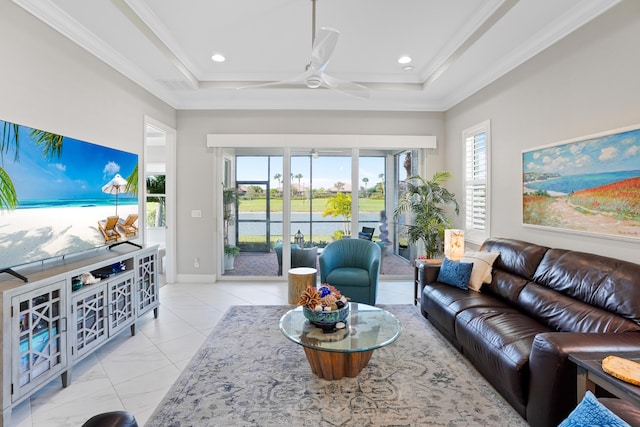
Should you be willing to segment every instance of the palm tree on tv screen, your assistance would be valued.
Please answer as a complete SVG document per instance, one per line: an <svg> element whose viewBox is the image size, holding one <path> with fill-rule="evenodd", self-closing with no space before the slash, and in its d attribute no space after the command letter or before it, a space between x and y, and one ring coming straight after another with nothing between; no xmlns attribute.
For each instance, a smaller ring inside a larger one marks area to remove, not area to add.
<svg viewBox="0 0 640 427"><path fill-rule="evenodd" d="M4 162L4 155L13 152L13 162L19 162L20 133L21 125L2 121L3 125L1 130L0 141L0 210L12 210L16 208L19 202L18 195L12 180L7 171L2 167ZM40 148L43 158L49 160L55 160L60 159L63 146L64 136L37 129L30 128L29 134L29 138ZM125 188L126 192L136 195L138 194L138 164L136 164L131 174L126 178L127 184Z"/></svg>
<svg viewBox="0 0 640 427"><path fill-rule="evenodd" d="M8 154L10 151L14 151L14 162L19 162L19 146L20 142L19 135L20 125L4 122L2 136L0 140L0 210L14 210L18 203L18 196L10 176L1 165L4 163L4 153ZM31 129L29 136L41 149L44 157L48 159L59 158L62 150L63 137L56 134L36 129Z"/></svg>

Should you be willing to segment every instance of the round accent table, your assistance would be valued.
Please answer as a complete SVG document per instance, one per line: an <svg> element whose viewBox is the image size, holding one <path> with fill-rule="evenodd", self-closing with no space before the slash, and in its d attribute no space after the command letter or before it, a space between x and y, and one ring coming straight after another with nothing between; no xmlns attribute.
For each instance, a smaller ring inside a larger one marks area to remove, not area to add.
<svg viewBox="0 0 640 427"><path fill-rule="evenodd" d="M382 309L364 304L351 302L350 307L350 314L346 321L346 327L332 332L326 332L312 324L304 317L302 307L298 307L286 313L280 320L279 327L284 336L303 347L312 371L316 375L327 380L335 380L345 377L355 377L366 367L372 355L374 350L390 344L397 340L401 332L401 324L394 315Z"/></svg>
<svg viewBox="0 0 640 427"><path fill-rule="evenodd" d="M316 275L317 271L315 268L301 267L293 268L288 271L288 300L290 305L297 305L301 294L309 287L316 287Z"/></svg>

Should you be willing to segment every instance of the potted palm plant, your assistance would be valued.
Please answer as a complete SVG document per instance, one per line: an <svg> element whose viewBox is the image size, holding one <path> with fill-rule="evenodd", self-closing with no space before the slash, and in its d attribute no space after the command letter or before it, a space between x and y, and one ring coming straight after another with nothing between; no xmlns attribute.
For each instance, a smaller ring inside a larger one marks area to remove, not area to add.
<svg viewBox="0 0 640 427"><path fill-rule="evenodd" d="M413 222L406 226L406 233L409 243L415 243L421 240L424 245L426 258L433 259L443 252L444 230L452 227L452 221L448 216L447 209L453 207L456 214L459 214L459 206L456 200L455 195L442 186L446 181L452 177L451 173L445 171L435 172L432 178L428 180L420 176L412 176L407 179L407 190L400 198L394 212L394 216L396 220L402 215L408 212L413 214Z"/></svg>
<svg viewBox="0 0 640 427"><path fill-rule="evenodd" d="M229 270L234 268L234 262L235 258L240 251L240 248L234 245L229 244L229 226L235 224L235 217L233 211L233 207L238 201L238 193L236 188L223 188L223 219L224 241L224 262L225 270Z"/></svg>

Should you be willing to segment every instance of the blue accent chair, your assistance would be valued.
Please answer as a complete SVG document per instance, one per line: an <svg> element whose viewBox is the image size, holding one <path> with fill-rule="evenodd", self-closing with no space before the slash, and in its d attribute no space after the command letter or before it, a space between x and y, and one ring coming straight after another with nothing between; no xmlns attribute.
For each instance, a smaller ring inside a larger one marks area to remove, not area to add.
<svg viewBox="0 0 640 427"><path fill-rule="evenodd" d="M333 242L326 246L319 258L319 264L321 279L321 284L327 283L335 287L344 295L354 302L359 302L375 306L376 301L381 257L381 249L375 242L363 239L341 239Z"/></svg>

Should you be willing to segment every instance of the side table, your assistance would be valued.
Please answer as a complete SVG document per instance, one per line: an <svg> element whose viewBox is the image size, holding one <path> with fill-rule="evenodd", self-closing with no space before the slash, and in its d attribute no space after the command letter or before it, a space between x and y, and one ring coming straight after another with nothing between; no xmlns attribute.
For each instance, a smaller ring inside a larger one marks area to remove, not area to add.
<svg viewBox="0 0 640 427"><path fill-rule="evenodd" d="M415 260L414 265L414 306L419 304L423 290L426 283L430 283L436 280L437 276L435 272L442 264L442 260L431 260L427 262L425 261Z"/></svg>
<svg viewBox="0 0 640 427"><path fill-rule="evenodd" d="M569 353L568 359L577 365L577 402L581 401L587 390L591 391L595 396L596 386L598 386L619 398L630 402L639 407L640 407L640 387L631 384L618 379L606 373L602 368L602 360L609 355L613 355L640 362L640 352L608 352L606 353Z"/></svg>
<svg viewBox="0 0 640 427"><path fill-rule="evenodd" d="M292 305L297 305L301 294L309 287L315 287L317 269L306 267L299 267L297 268L293 268L288 271L288 302Z"/></svg>

